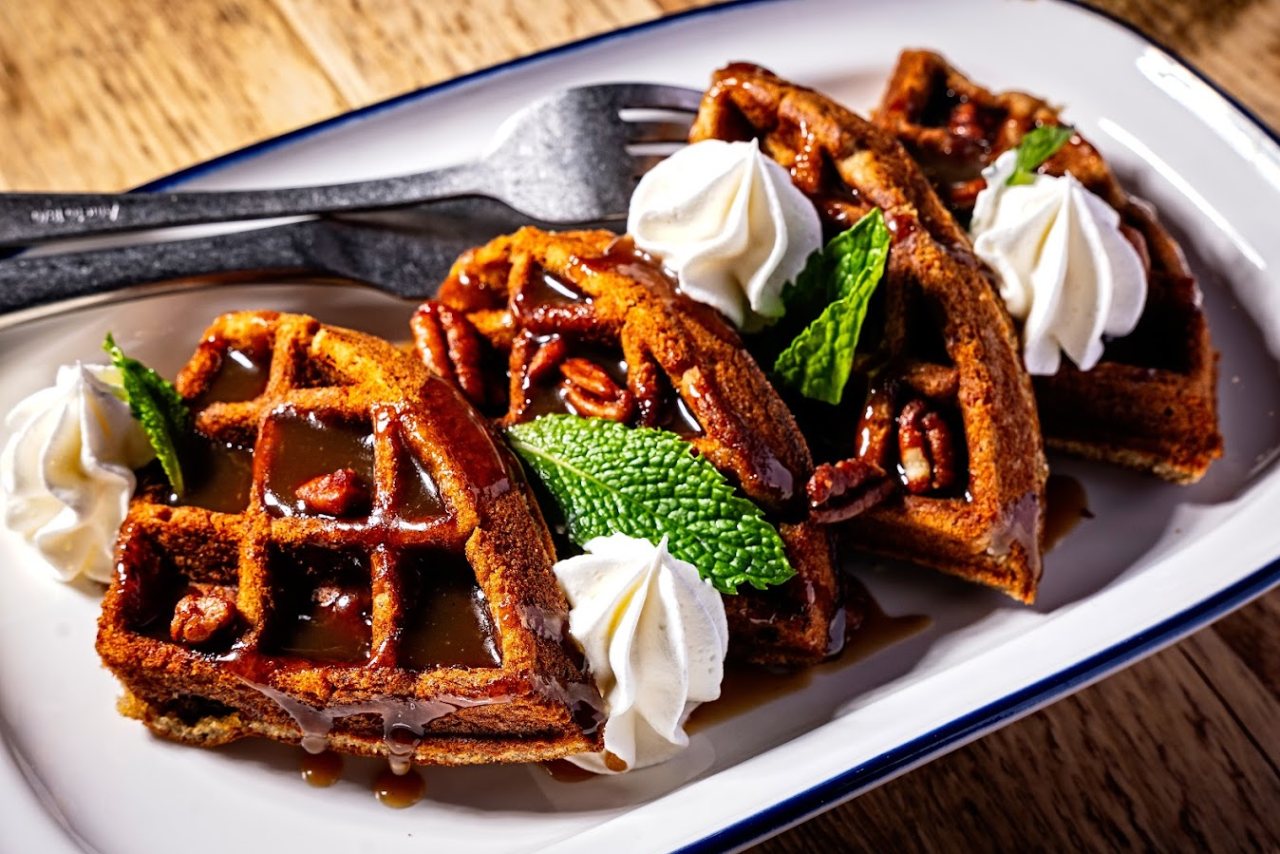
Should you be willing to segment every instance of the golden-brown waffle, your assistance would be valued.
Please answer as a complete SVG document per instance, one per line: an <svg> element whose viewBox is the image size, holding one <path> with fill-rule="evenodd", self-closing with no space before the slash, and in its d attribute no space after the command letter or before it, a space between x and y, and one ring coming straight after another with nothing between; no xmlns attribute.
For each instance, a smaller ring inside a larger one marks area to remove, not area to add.
<svg viewBox="0 0 1280 854"><path fill-rule="evenodd" d="M676 431L766 511L781 533L797 577L765 592L746 587L737 595L725 597L733 657L764 663L793 664L816 661L839 649L844 637L838 622L837 583L827 533L804 517L804 485L812 470L811 456L793 418L726 321L714 311L679 294L661 269L607 231L555 233L526 228L462 255L434 301L421 307L413 322L419 352L432 370L457 382L477 404L510 425L547 413L566 412Z"/></svg>
<svg viewBox="0 0 1280 854"><path fill-rule="evenodd" d="M810 445L829 447L828 458L856 455L856 462L820 468L813 495L819 514L834 520L860 507L865 468L898 474L904 492L842 523L853 547L917 562L994 586L1023 601L1032 601L1040 574L1040 542L1046 469L1030 382L1022 366L1012 324L973 254L967 237L895 139L819 93L789 83L754 65L735 64L716 72L691 133L691 139L758 140L765 152L790 171L795 184L813 200L831 228L847 227L876 206L882 210L894 238L885 278L863 332L854 380L844 394L856 410L796 402ZM849 506L839 504L844 488L855 498Z"/></svg>
<svg viewBox="0 0 1280 854"><path fill-rule="evenodd" d="M1039 169L1049 175L1071 174L1120 213L1123 228L1139 248L1148 272L1148 301L1137 327L1129 335L1108 342L1102 362L1086 373L1065 361L1056 375L1034 378L1045 441L1049 447L1154 473L1177 483L1197 481L1222 451L1216 411L1216 360L1196 283L1176 242L1160 224L1149 206L1127 195L1099 152L1078 133ZM1015 91L995 93L973 83L935 52L904 50L873 120L897 136L917 161L957 217L967 223L977 194L986 186L979 172L1036 126L1062 124L1058 108L1035 96Z"/></svg>
<svg viewBox="0 0 1280 854"><path fill-rule="evenodd" d="M129 511L118 545L118 573L106 594L96 646L126 689L120 708L166 738L209 747L252 735L392 760L392 766L534 761L599 749L598 696L563 633L568 607L552 573L551 538L517 471L484 422L449 384L429 375L416 358L378 339L295 315L247 311L218 317L177 380L178 390L192 405L199 438L183 451L189 490L178 500L159 477L146 477Z"/></svg>

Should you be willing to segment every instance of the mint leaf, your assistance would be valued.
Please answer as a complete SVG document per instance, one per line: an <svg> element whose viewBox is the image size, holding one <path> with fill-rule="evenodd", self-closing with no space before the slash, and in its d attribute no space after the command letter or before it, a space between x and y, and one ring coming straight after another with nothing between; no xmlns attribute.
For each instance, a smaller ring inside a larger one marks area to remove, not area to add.
<svg viewBox="0 0 1280 854"><path fill-rule="evenodd" d="M563 511L570 540L580 545L593 538L619 532L656 543L667 535L671 555L690 563L722 593L733 594L744 583L760 589L782 583L794 575L777 530L764 519L759 507L737 494L721 473L675 434L661 430L629 427L612 421L553 414L507 428L510 445L541 480Z"/></svg>
<svg viewBox="0 0 1280 854"><path fill-rule="evenodd" d="M817 264L807 265L795 282L784 290L783 297L789 313L794 309L811 313L819 293L825 298L825 308L776 356L772 372L781 383L796 389L804 396L831 404L839 404L852 367L855 351L871 296L883 275L889 252L890 235L881 210L874 209L828 243Z"/></svg>
<svg viewBox="0 0 1280 854"><path fill-rule="evenodd" d="M1006 183L1007 187L1033 183L1035 170L1062 148L1075 132L1071 126L1043 125L1033 129L1024 136L1017 148L1015 171L1011 174Z"/></svg>
<svg viewBox="0 0 1280 854"><path fill-rule="evenodd" d="M108 331L102 348L110 355L113 365L120 371L123 385L132 416L140 422L175 493L180 496L186 491L179 460L178 444L190 425L190 415L185 403L172 384L139 361L125 355Z"/></svg>

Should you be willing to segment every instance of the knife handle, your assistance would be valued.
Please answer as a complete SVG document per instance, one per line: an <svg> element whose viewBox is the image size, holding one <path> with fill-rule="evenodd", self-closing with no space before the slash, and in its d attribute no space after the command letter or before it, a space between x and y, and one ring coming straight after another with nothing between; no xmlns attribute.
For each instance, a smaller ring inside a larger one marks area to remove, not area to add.
<svg viewBox="0 0 1280 854"><path fill-rule="evenodd" d="M0 261L0 314L57 301L100 294L130 286L198 276L255 269L287 270L310 266L300 248L314 223L304 222L206 237L69 253L19 257Z"/></svg>

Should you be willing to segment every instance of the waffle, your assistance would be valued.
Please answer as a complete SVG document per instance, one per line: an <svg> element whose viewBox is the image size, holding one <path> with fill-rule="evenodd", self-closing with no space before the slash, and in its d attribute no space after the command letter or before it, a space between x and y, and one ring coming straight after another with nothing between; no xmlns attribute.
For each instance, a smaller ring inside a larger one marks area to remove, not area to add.
<svg viewBox="0 0 1280 854"><path fill-rule="evenodd" d="M764 69L737 63L717 72L702 102L690 139L759 140L762 149L791 172L794 183L812 199L832 231L849 226L874 207L882 209L893 237L885 278L869 311L844 408L795 400L803 430L823 458L842 460L838 466L822 466L810 487L857 486L859 469L890 473L895 495L866 510L859 501L827 507L812 488L810 494L823 518L839 522L851 544L859 549L916 562L993 586L1020 600L1032 601L1038 584L1046 469L1030 382L1022 366L1012 324L972 252L969 241L911 159L891 136L816 92L786 82Z"/></svg>
<svg viewBox="0 0 1280 854"><path fill-rule="evenodd" d="M1057 375L1034 378L1046 445L1067 452L1154 473L1169 480L1186 483L1198 480L1222 451L1216 408L1216 360L1197 285L1178 245L1158 221L1150 207L1126 193L1098 151L1078 133L1039 169L1051 175L1071 174L1120 213L1123 228L1139 248L1148 271L1148 301L1137 327L1128 335L1108 342L1102 362L1086 373L1065 361ZM896 135L920 164L946 204L963 223L968 221L976 196L986 186L979 172L1037 125L1060 125L1059 109L1036 97L1017 91L994 93L968 80L934 52L904 50L873 121Z"/></svg>
<svg viewBox="0 0 1280 854"><path fill-rule="evenodd" d="M805 518L803 488L812 466L809 452L792 416L721 315L680 295L658 266L608 231L552 233L526 228L462 255L438 293L438 300L422 306L412 322L419 351L432 370L456 381L505 426L559 411L672 430L679 434L762 508L779 529L797 576L764 592L747 587L724 599L730 628L730 656L771 665L815 662L839 649L844 637L838 626L837 584L827 532Z"/></svg>
<svg viewBox="0 0 1280 854"><path fill-rule="evenodd" d="M118 572L105 597L96 647L125 687L120 709L166 739L211 747L249 736L390 759L394 771L411 765L535 761L600 749L599 699L564 631L568 608L551 571L551 538L512 462L482 420L450 385L429 375L415 358L383 341L296 315L250 312L218 317L176 383L192 406L198 438L182 451L189 487L180 501L154 472L144 474L118 541Z"/></svg>

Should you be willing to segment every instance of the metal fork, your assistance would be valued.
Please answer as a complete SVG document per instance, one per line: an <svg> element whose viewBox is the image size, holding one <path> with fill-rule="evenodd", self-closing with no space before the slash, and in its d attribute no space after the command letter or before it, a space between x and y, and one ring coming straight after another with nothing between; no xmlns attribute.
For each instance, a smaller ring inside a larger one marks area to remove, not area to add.
<svg viewBox="0 0 1280 854"><path fill-rule="evenodd" d="M517 112L501 126L488 152L476 161L416 174L334 185L263 190L113 194L0 193L0 247L29 245L67 238L171 226L309 214L376 210L466 196L480 196L499 200L534 219L559 224L624 218L635 181L663 155L644 150L656 144L684 143L701 92L672 86L633 83L593 85L555 93Z"/></svg>

